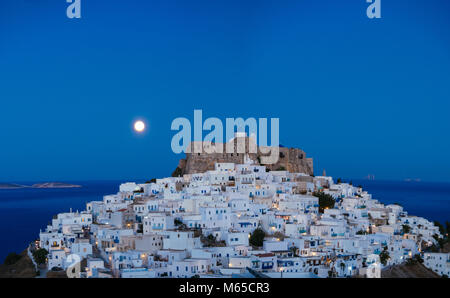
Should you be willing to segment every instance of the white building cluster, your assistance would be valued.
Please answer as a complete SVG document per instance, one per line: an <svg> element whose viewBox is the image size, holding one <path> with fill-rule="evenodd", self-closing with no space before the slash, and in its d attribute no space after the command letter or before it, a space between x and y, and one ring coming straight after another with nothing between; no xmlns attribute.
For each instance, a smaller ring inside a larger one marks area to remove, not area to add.
<svg viewBox="0 0 450 298"><path fill-rule="evenodd" d="M325 176L315 177L300 173L290 173L286 171L267 171L264 166L251 164L216 163L215 170L202 173L159 179L155 182L142 184L128 183L120 185L119 193L104 196L102 201L94 201L87 203L86 211L58 214L47 228L40 233L40 247L48 250L48 268L60 267L66 270L70 264L66 261L69 255L76 254L88 260L83 265L81 277L244 277L259 273L269 277L380 277L380 271L383 266L403 263L422 251L424 247L435 243L434 235L441 237L439 229L426 219L408 215L400 205L384 205L371 197L366 191L346 183L334 184L333 179ZM331 195L336 201L334 207L321 210L318 197L313 195L321 192ZM251 234L257 229L262 229L266 234L261 246L250 245ZM380 263L380 254L389 255L386 265ZM436 260L425 256L425 261L430 263ZM447 266L449 257L444 255L445 261ZM405 234L405 225L409 231Z"/></svg>

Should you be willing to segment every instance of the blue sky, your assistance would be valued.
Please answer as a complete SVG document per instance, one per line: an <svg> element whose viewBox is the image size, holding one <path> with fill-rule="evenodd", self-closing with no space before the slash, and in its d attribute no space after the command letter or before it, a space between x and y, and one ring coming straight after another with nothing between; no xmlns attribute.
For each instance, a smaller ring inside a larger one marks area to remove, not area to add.
<svg viewBox="0 0 450 298"><path fill-rule="evenodd" d="M287 1L244 0L238 1L176 0L82 0L82 19L67 19L65 1L3 0L0 6L0 181L119 179L150 178L170 175L182 155L172 154L170 123L177 117L193 118L193 109L202 109L205 117L256 117L280 117L280 140L283 145L303 148L314 160L316 175L324 169L332 176L360 178L373 173L377 179L419 178L432 181L450 181L450 120L450 2L443 0L382 0L382 19L368 19L365 14L367 3L362 0L321 1L307 0ZM149 128L144 135L137 136L130 128L137 116L147 120Z"/></svg>

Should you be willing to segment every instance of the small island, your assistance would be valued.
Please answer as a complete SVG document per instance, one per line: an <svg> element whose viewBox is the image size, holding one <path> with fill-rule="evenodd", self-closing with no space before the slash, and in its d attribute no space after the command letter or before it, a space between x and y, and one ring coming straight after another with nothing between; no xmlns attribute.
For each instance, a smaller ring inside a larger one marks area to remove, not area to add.
<svg viewBox="0 0 450 298"><path fill-rule="evenodd" d="M31 185L32 186L13 183L0 183L0 189L4 189L9 190L15 189L34 188L40 188L38 189L47 188L45 189L54 188L79 188L82 186L80 185L70 184L66 183L56 182L47 182L43 183L39 183Z"/></svg>
<svg viewBox="0 0 450 298"><path fill-rule="evenodd" d="M28 187L28 186L12 183L0 183L0 189L20 189Z"/></svg>
<svg viewBox="0 0 450 298"><path fill-rule="evenodd" d="M30 187L35 188L77 188L81 187L81 185L77 185L64 183L56 182L48 182L46 183L34 184Z"/></svg>

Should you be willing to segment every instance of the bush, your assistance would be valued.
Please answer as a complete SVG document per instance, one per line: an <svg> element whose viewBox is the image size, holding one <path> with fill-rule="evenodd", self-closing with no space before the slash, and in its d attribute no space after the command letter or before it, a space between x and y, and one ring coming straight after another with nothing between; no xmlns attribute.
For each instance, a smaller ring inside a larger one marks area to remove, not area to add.
<svg viewBox="0 0 450 298"><path fill-rule="evenodd" d="M45 249L41 248L33 252L33 257L36 263L40 264L44 264L46 262L47 254L48 256L48 251Z"/></svg>
<svg viewBox="0 0 450 298"><path fill-rule="evenodd" d="M7 265L12 265L16 263L21 257L17 253L13 252L9 254L8 254L4 261L4 264Z"/></svg>
<svg viewBox="0 0 450 298"><path fill-rule="evenodd" d="M278 231L274 233L273 236L274 237L280 239L282 241L284 240L285 236L284 234Z"/></svg>
<svg viewBox="0 0 450 298"><path fill-rule="evenodd" d="M319 212L322 213L324 212L324 209L329 208L334 208L335 203L335 199L330 195L322 192L314 192L313 195L319 198Z"/></svg>
<svg viewBox="0 0 450 298"><path fill-rule="evenodd" d="M439 228L439 232L445 237L446 231L444 227L440 222L436 221L434 221L434 225L438 227Z"/></svg>
<svg viewBox="0 0 450 298"><path fill-rule="evenodd" d="M408 234L411 230L410 226L408 225L402 225L402 233L404 234Z"/></svg>
<svg viewBox="0 0 450 298"><path fill-rule="evenodd" d="M390 254L389 256L387 245L382 252L381 252L379 256L380 258L380 262L384 265L386 265L388 260L390 259Z"/></svg>
<svg viewBox="0 0 450 298"><path fill-rule="evenodd" d="M265 237L265 232L260 228L256 228L251 235L249 240L250 244L254 246L259 247L263 246L263 242Z"/></svg>

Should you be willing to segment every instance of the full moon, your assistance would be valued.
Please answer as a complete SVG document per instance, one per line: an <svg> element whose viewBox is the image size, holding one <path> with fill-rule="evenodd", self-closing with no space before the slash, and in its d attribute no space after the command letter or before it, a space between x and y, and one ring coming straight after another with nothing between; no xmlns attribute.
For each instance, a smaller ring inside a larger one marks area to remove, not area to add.
<svg viewBox="0 0 450 298"><path fill-rule="evenodd" d="M143 132L145 129L145 123L143 121L139 120L134 123L134 130L138 132Z"/></svg>

